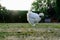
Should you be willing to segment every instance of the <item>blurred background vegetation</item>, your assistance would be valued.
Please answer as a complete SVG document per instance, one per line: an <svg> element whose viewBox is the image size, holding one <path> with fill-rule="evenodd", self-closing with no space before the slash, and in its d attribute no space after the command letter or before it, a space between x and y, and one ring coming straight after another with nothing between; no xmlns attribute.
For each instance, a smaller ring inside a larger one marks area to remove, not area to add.
<svg viewBox="0 0 60 40"><path fill-rule="evenodd" d="M60 0L36 0L32 3L32 8L30 9L34 12L39 13L43 12L45 15L41 22L45 22L45 19L50 19L51 21L49 22L60 22ZM8 10L0 4L0 23L26 23L27 22L26 13L27 15L28 10Z"/></svg>

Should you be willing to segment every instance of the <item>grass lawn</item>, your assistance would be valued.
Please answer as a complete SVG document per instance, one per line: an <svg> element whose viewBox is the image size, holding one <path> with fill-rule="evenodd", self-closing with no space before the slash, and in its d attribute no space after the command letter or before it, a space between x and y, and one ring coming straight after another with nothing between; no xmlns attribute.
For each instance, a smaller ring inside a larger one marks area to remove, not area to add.
<svg viewBox="0 0 60 40"><path fill-rule="evenodd" d="M30 24L26 23L0 23L0 40L60 40L60 23L40 23L38 24L34 27L33 28Z"/></svg>

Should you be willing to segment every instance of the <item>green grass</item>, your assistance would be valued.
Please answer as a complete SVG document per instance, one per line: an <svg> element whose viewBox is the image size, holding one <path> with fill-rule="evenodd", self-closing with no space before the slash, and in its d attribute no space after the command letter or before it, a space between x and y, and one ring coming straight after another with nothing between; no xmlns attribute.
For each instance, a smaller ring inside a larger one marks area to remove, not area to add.
<svg viewBox="0 0 60 40"><path fill-rule="evenodd" d="M20 28L22 28L20 27L25 28L35 28L35 27L32 27L30 24L26 23L0 23L0 28L17 28L15 27ZM36 25L36 27L37 28L42 28L40 27L45 28L49 28L47 27L56 28L60 28L60 23L40 23Z"/></svg>
<svg viewBox="0 0 60 40"><path fill-rule="evenodd" d="M27 40L30 38L30 40L38 40L37 38L40 37L41 39L39 39L39 40L50 40L51 39L51 40L55 40L56 39L56 40L59 40L60 39L60 23L40 23L36 25L35 27L33 27L29 24L28 23L0 23L0 40L15 40L16 37L16 40L20 40L21 39L21 40L24 40L27 39ZM34 39L31 39L31 38L36 37ZM11 39L9 39L11 37ZM42 39L41 37L43 37ZM32 37L30 38L30 37ZM43 38L45 38L43 39ZM13 39L12 38L13 38ZM46 39L47 38L47 39Z"/></svg>

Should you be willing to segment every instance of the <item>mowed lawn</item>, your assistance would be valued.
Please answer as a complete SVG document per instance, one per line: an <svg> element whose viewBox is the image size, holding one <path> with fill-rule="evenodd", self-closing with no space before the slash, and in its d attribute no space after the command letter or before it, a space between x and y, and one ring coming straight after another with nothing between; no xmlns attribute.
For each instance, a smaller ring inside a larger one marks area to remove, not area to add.
<svg viewBox="0 0 60 40"><path fill-rule="evenodd" d="M27 23L0 23L0 40L60 40L60 23L40 23L38 24L34 27Z"/></svg>
<svg viewBox="0 0 60 40"><path fill-rule="evenodd" d="M37 27L35 28L42 28L40 27L45 28L49 27L54 28L60 28L60 23L40 23L35 26L35 27L33 27L28 23L0 23L0 28L5 28L9 27L10 28L33 28Z"/></svg>

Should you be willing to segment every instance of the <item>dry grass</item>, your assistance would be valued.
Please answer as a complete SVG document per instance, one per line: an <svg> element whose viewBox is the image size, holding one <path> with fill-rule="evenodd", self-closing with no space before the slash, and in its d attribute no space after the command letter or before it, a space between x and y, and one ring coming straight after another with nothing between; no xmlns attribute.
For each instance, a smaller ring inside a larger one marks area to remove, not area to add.
<svg viewBox="0 0 60 40"><path fill-rule="evenodd" d="M0 40L60 40L60 24L58 23L40 23L38 24L34 27L33 27L27 23L0 23Z"/></svg>

